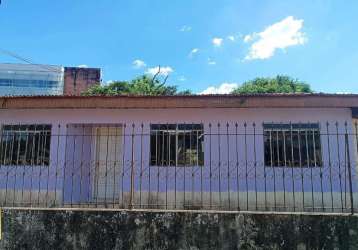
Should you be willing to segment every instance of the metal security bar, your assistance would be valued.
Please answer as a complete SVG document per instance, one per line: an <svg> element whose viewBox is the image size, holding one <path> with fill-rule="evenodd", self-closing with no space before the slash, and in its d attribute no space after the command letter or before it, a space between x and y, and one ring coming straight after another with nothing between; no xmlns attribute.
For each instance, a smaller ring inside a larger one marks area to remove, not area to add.
<svg viewBox="0 0 358 250"><path fill-rule="evenodd" d="M1 124L0 143L0 204L4 207L47 207L104 208L186 210L257 211L324 212L356 213L358 196L357 176L358 138L358 122L287 122L258 122L190 123L180 122L172 123L69 124L65 125L49 124Z"/></svg>

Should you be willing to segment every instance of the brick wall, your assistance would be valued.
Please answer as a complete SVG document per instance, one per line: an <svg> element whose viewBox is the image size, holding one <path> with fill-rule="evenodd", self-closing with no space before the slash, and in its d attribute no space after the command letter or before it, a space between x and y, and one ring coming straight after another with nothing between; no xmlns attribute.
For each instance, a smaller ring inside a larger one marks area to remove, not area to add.
<svg viewBox="0 0 358 250"><path fill-rule="evenodd" d="M96 68L87 68L69 67L65 67L64 74L64 95L79 95L86 90L92 86L100 83L101 78L101 74L100 69Z"/></svg>

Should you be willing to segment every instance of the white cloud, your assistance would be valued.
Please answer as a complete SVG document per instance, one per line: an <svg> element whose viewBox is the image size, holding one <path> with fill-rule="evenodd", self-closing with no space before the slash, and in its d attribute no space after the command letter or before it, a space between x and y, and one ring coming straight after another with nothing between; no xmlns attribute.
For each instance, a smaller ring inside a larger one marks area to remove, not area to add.
<svg viewBox="0 0 358 250"><path fill-rule="evenodd" d="M348 94L355 94L353 92L343 91L339 92L335 92L335 94L347 95Z"/></svg>
<svg viewBox="0 0 358 250"><path fill-rule="evenodd" d="M216 37L212 39L212 42L214 46L219 47L222 45L223 41L223 39L218 37Z"/></svg>
<svg viewBox="0 0 358 250"><path fill-rule="evenodd" d="M256 38L257 34L258 33L251 33L253 34L245 35L243 40L244 40L245 43L247 43L253 40L255 36Z"/></svg>
<svg viewBox="0 0 358 250"><path fill-rule="evenodd" d="M191 50L189 54L189 57L193 57L195 54L199 52L199 49L197 48L195 48Z"/></svg>
<svg viewBox="0 0 358 250"><path fill-rule="evenodd" d="M181 27L180 30L182 32L189 32L193 29L192 28L191 26L187 26L185 25Z"/></svg>
<svg viewBox="0 0 358 250"><path fill-rule="evenodd" d="M231 35L230 35L226 38L229 40L233 42L236 40L235 36Z"/></svg>
<svg viewBox="0 0 358 250"><path fill-rule="evenodd" d="M183 81L181 82L188 80L183 76L181 76L177 79L180 81Z"/></svg>
<svg viewBox="0 0 358 250"><path fill-rule="evenodd" d="M79 68L88 68L88 65L83 64L81 65L76 66Z"/></svg>
<svg viewBox="0 0 358 250"><path fill-rule="evenodd" d="M303 26L303 19L296 19L290 16L282 20L269 26L261 32L257 33L253 33L245 36L244 41L247 42L254 41L251 45L248 55L245 58L245 60L262 59L266 59L272 57L277 49L284 49L288 47L298 45L302 45L306 43L307 39L305 34L301 30Z"/></svg>
<svg viewBox="0 0 358 250"><path fill-rule="evenodd" d="M210 58L208 58L208 64L211 65L216 65L216 61L215 61Z"/></svg>
<svg viewBox="0 0 358 250"><path fill-rule="evenodd" d="M146 67L146 63L142 60L138 59L134 60L132 63L133 67L137 69L141 68Z"/></svg>
<svg viewBox="0 0 358 250"><path fill-rule="evenodd" d="M165 67L160 67L160 71L159 75L162 75L166 76L175 71L170 67L168 66ZM159 67L152 67L154 68L149 68L144 72L147 74L154 75L158 73L159 69Z"/></svg>
<svg viewBox="0 0 358 250"><path fill-rule="evenodd" d="M199 93L200 94L204 95L213 94L230 94L234 89L238 87L238 84L236 83L222 83L221 85L217 87L213 86L208 87L207 89Z"/></svg>

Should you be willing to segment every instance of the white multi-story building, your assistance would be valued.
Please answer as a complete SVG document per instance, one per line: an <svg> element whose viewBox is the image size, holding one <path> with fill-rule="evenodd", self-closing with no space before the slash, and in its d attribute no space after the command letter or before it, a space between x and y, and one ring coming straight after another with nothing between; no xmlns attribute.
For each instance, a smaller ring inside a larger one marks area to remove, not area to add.
<svg viewBox="0 0 358 250"><path fill-rule="evenodd" d="M64 68L60 66L44 65L20 64L0 64L0 93L2 96L25 95L60 95L64 93Z"/></svg>
<svg viewBox="0 0 358 250"><path fill-rule="evenodd" d="M0 96L8 96L55 95L78 95L91 86L100 82L100 69L92 68L67 67L51 65L29 64L20 64L0 63Z"/></svg>

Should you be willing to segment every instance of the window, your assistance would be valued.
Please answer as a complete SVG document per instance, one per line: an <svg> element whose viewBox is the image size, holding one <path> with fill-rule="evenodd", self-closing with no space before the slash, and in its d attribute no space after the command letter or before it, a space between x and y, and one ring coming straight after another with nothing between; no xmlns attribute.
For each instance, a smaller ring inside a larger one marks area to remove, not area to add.
<svg viewBox="0 0 358 250"><path fill-rule="evenodd" d="M23 87L42 88L53 88L60 87L60 81L44 80L39 80L19 79L8 79L0 78L0 86L3 87Z"/></svg>
<svg viewBox="0 0 358 250"><path fill-rule="evenodd" d="M264 124L264 160L266 166L278 167L282 167L286 166L291 167L321 167L322 165L321 144L319 126L318 124Z"/></svg>
<svg viewBox="0 0 358 250"><path fill-rule="evenodd" d="M44 165L48 166L49 164L50 147L51 133L51 125L4 125L1 132L0 147L0 165Z"/></svg>
<svg viewBox="0 0 358 250"><path fill-rule="evenodd" d="M151 124L150 146L151 156L150 165L155 166L203 166L204 162L203 141L204 143L203 124Z"/></svg>

